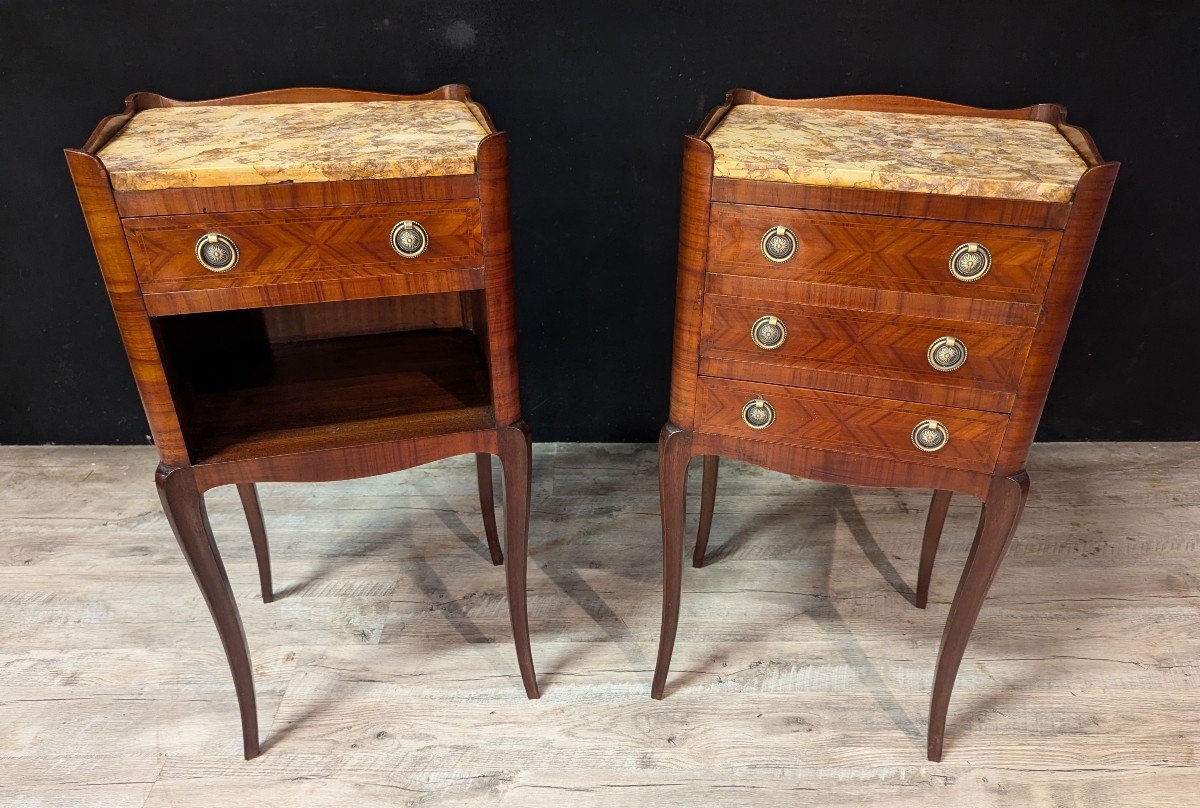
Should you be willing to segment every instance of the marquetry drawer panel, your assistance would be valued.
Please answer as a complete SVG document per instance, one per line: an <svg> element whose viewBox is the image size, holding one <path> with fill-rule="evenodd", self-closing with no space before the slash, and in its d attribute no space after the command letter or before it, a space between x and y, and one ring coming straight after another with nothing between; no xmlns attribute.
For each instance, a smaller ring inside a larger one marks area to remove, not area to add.
<svg viewBox="0 0 1200 808"><path fill-rule="evenodd" d="M447 291L473 287L482 265L479 211L476 199L418 203L328 207L132 218L123 221L138 277L152 314L156 306L187 311L279 303L310 302L303 292L286 287L310 283L323 284L324 290L313 299L338 299L337 282L347 281L350 297L384 293ZM236 264L226 271L214 272L196 258L196 242L210 232L232 240L239 252ZM392 228L400 221L416 221L427 234L427 247L415 257L402 257L391 245ZM260 289L260 294L245 294L246 289ZM178 293L180 300L164 299Z"/></svg>
<svg viewBox="0 0 1200 808"><path fill-rule="evenodd" d="M701 377L696 414L699 431L795 446L989 473L993 470L1007 419L1002 414L771 385ZM929 418L944 424L949 436L942 449L931 453L916 448L911 437L915 426ZM742 412L748 402L762 398L774 409L774 422L762 429L752 428L743 421Z"/></svg>
<svg viewBox="0 0 1200 808"><path fill-rule="evenodd" d="M731 204L713 204L711 208L709 271L766 278L892 289L975 298L1038 302L1042 299L1060 240L1059 231L894 217L833 213ZM959 246L973 243L982 244L991 255L991 267L983 276L968 282L957 279L950 271L950 257ZM761 246L765 232L780 226L794 233L796 245L792 256L778 263L768 259Z"/></svg>
<svg viewBox="0 0 1200 808"><path fill-rule="evenodd" d="M1008 412L1034 332L1033 328L978 324L951 320L706 295L701 336L701 373L933 403ZM932 345L948 336L965 352L965 361L954 370L936 369L929 359ZM757 321L765 317L776 318L775 333L786 334L774 348L756 344L751 334Z"/></svg>

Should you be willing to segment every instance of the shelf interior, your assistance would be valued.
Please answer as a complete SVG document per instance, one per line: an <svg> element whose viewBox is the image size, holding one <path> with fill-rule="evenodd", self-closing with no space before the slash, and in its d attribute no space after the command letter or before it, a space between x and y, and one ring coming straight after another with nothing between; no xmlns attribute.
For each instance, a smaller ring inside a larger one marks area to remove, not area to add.
<svg viewBox="0 0 1200 808"><path fill-rule="evenodd" d="M476 334L466 328L432 328L282 341L268 340L261 332L261 318L229 312L211 318L173 325L163 342L173 346L172 367L183 426L193 464L250 459L495 427L486 362Z"/></svg>

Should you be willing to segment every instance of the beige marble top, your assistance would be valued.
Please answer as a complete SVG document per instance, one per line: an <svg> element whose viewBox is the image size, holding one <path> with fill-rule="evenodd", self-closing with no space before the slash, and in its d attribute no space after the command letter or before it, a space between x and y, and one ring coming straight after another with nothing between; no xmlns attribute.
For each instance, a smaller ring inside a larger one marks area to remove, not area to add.
<svg viewBox="0 0 1200 808"><path fill-rule="evenodd" d="M1053 125L1040 121L862 111L791 108L762 105L740 105L733 108L707 137L715 156L714 175L720 177L816 185L1056 202L1069 201L1087 165Z"/></svg>
<svg viewBox="0 0 1200 808"><path fill-rule="evenodd" d="M116 190L148 190L184 187L200 187L469 174L474 172L477 145L487 133L464 102L452 100L428 100L176 107L141 110L98 154Z"/></svg>

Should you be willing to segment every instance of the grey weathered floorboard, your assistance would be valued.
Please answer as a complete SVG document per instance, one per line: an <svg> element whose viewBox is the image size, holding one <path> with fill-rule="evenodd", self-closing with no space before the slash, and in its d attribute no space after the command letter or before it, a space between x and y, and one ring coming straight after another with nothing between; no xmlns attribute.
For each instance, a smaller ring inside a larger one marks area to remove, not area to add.
<svg viewBox="0 0 1200 808"><path fill-rule="evenodd" d="M260 485L278 602L261 604L252 545L233 487L208 494L212 524L240 604L254 662L265 753L244 763L233 690L209 616L158 507L152 448L0 446L0 805L201 806L253 804L520 806L705 804L714 806L941 805L1194 805L1200 767L1200 444L1064 444L1036 446L1029 506L968 647L949 713L945 763L926 763L923 734L937 643L978 512L970 497L954 497L926 613L910 605L928 492L854 489L802 481L733 462L723 463L707 568L685 568L679 634L665 701L648 698L659 620L661 573L655 449L651 446L546 444L535 446L529 582L533 652L544 697L526 701L516 670L501 570L487 561L472 456L384 477L330 485ZM691 552L700 479L693 463L685 551Z"/></svg>

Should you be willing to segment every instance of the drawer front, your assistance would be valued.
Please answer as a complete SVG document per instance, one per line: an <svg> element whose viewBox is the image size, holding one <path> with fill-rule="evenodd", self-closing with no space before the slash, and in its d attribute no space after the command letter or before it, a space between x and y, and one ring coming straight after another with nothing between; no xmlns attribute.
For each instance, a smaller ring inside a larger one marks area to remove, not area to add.
<svg viewBox="0 0 1200 808"><path fill-rule="evenodd" d="M482 266L479 212L477 200L315 208L134 218L123 221L134 262L144 293L297 283L305 280L370 277L400 273L426 273ZM226 271L213 271L197 258L197 240L215 232L236 245L237 262ZM427 233L427 247L414 257L404 257L392 247L392 229L401 221L415 221Z"/></svg>
<svg viewBox="0 0 1200 808"><path fill-rule="evenodd" d="M721 364L723 376L733 367L738 378L909 399L1006 411L1012 400L1034 332L1032 328L991 324L983 325L951 320L706 295L700 346L701 359Z"/></svg>
<svg viewBox="0 0 1200 808"><path fill-rule="evenodd" d="M844 214L729 204L713 204L711 210L709 271L774 279L892 289L960 297L1032 302L1041 302L1062 235L1058 231L880 216ZM767 257L764 236L773 231L794 244L788 257L775 261ZM952 257L964 245L982 245L982 249L966 247L967 255L958 256L960 273L978 273L981 260L990 259L989 268L969 281L958 278L951 270Z"/></svg>
<svg viewBox="0 0 1200 808"><path fill-rule="evenodd" d="M901 402L892 400L702 377L697 404L697 425L701 431L728 436L859 455L879 459L916 462L928 465L990 473L994 468L1007 419L1003 414ZM931 419L941 425L948 435L941 449L925 452L914 445L913 428ZM769 425L754 429L743 420L743 407L757 400L766 401L774 417Z"/></svg>

